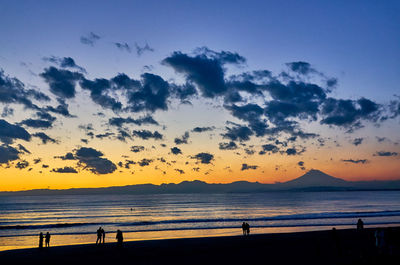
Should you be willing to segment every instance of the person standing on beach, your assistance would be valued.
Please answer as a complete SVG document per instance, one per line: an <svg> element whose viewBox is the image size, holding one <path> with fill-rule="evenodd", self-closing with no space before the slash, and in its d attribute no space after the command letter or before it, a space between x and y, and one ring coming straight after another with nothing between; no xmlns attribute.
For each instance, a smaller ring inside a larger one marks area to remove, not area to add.
<svg viewBox="0 0 400 265"><path fill-rule="evenodd" d="M358 219L357 226L357 230L359 231L363 230L364 226L364 221L363 223L362 219Z"/></svg>
<svg viewBox="0 0 400 265"><path fill-rule="evenodd" d="M101 243L102 233L102 229L100 226L99 229L97 231L97 236L96 245Z"/></svg>
<svg viewBox="0 0 400 265"><path fill-rule="evenodd" d="M246 232L248 236L250 233L250 226L247 222L246 225Z"/></svg>
<svg viewBox="0 0 400 265"><path fill-rule="evenodd" d="M42 232L40 232L39 237L39 249L42 249L43 247L43 241L44 237Z"/></svg>
<svg viewBox="0 0 400 265"><path fill-rule="evenodd" d="M242 224L243 235L246 235L246 224L244 221Z"/></svg>
<svg viewBox="0 0 400 265"><path fill-rule="evenodd" d="M103 228L102 227L101 231L103 242L102 242L104 245L105 241L105 232Z"/></svg>
<svg viewBox="0 0 400 265"><path fill-rule="evenodd" d="M118 228L116 236L117 241L117 245L119 248L122 247L123 241L123 235L122 230L121 232Z"/></svg>
<svg viewBox="0 0 400 265"><path fill-rule="evenodd" d="M45 246L48 247L50 246L50 237L51 237L48 231L45 236Z"/></svg>

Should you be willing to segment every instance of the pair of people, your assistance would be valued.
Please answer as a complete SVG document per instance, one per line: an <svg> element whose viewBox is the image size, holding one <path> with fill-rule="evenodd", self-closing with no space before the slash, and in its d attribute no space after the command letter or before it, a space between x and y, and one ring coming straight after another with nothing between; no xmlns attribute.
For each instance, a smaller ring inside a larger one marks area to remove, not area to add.
<svg viewBox="0 0 400 265"><path fill-rule="evenodd" d="M50 246L50 237L51 237L49 232L47 232L45 236L44 236L42 232L40 232L39 237L39 247L40 249L43 248L43 239L45 239L45 246L48 247Z"/></svg>
<svg viewBox="0 0 400 265"><path fill-rule="evenodd" d="M247 222L243 222L242 225L243 235L249 235L250 233L250 226Z"/></svg>
<svg viewBox="0 0 400 265"><path fill-rule="evenodd" d="M97 231L97 236L96 245L99 244L103 243L104 245L105 241L105 232L103 228L102 227L98 227L100 228Z"/></svg>

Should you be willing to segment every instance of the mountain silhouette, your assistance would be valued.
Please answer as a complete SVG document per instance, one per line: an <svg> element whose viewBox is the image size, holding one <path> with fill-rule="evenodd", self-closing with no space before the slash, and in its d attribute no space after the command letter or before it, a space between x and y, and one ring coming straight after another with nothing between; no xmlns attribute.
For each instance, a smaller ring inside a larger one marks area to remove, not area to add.
<svg viewBox="0 0 400 265"><path fill-rule="evenodd" d="M295 179L286 182L273 184L265 184L256 182L240 181L224 184L210 184L200 180L186 181L177 184L173 183L157 185L151 184L144 184L98 188L76 188L60 190L42 189L11 192L0 192L0 196L11 195L69 195L124 194L173 194L206 193L249 193L279 191L343 191L366 190L400 190L400 180L348 181L331 176L319 170L312 169L303 175Z"/></svg>

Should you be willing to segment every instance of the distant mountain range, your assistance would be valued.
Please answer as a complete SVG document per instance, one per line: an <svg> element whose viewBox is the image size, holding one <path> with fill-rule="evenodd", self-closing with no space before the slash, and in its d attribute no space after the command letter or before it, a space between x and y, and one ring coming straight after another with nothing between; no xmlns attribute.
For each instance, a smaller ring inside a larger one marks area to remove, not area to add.
<svg viewBox="0 0 400 265"><path fill-rule="evenodd" d="M354 182L345 180L328 175L318 170L310 170L305 174L293 180L281 183L271 184L264 184L256 182L239 181L227 184L209 184L205 182L197 180L193 181L184 181L178 184L163 184L159 185L149 184L145 184L122 186L99 188L77 188L61 190L45 189L39 189L23 191L9 192L0 192L0 196L5 195L63 195L118 194L161 194L194 193L244 193L282 191L344 191L367 190L400 190L400 180L386 181L358 181Z"/></svg>

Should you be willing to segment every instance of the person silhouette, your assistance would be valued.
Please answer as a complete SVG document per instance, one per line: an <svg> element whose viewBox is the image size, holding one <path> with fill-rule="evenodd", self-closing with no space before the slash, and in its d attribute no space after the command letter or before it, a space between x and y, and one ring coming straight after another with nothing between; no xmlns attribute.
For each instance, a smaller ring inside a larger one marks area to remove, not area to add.
<svg viewBox="0 0 400 265"><path fill-rule="evenodd" d="M247 222L246 225L246 232L248 236L250 233L250 226Z"/></svg>
<svg viewBox="0 0 400 265"><path fill-rule="evenodd" d="M364 226L364 221L363 223L362 219L358 219L357 226L357 230L359 231L363 230Z"/></svg>
<svg viewBox="0 0 400 265"><path fill-rule="evenodd" d="M45 246L48 247L50 246L50 237L51 237L49 232L47 232L45 236Z"/></svg>
<svg viewBox="0 0 400 265"><path fill-rule="evenodd" d="M243 235L246 235L246 223L244 222L243 221L242 226Z"/></svg>
<svg viewBox="0 0 400 265"><path fill-rule="evenodd" d="M100 226L99 229L97 231L97 236L96 245L100 243L101 243L102 235L102 229Z"/></svg>
<svg viewBox="0 0 400 265"><path fill-rule="evenodd" d="M103 228L101 230L102 238L103 242L102 242L104 245L105 241L105 232Z"/></svg>
<svg viewBox="0 0 400 265"><path fill-rule="evenodd" d="M42 249L43 247L43 241L44 237L42 232L40 232L39 237L39 249Z"/></svg>
<svg viewBox="0 0 400 265"><path fill-rule="evenodd" d="M117 245L118 247L122 247L123 241L123 235L122 231L118 229L117 232L116 237L117 241Z"/></svg>

